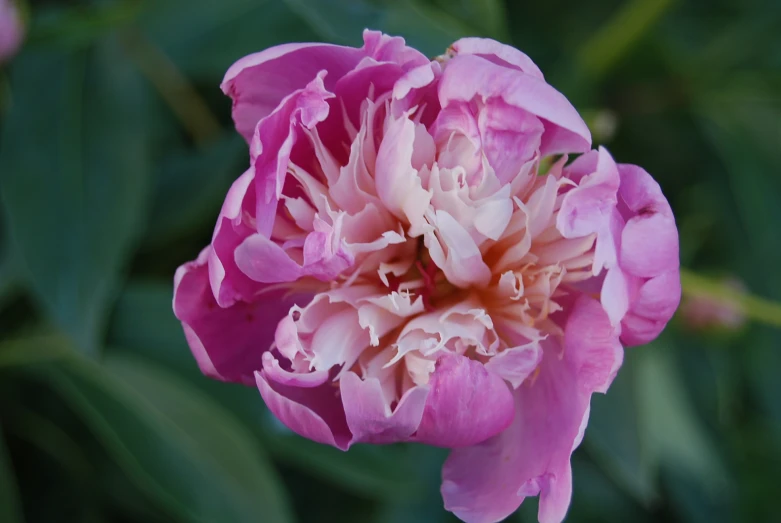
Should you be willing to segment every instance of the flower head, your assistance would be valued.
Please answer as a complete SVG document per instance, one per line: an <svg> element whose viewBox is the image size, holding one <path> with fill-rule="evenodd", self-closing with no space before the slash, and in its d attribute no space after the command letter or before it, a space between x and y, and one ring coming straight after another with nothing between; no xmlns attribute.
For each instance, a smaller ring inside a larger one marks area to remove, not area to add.
<svg viewBox="0 0 781 523"><path fill-rule="evenodd" d="M591 150L590 132L572 105L548 83L529 57L515 49L490 40L467 38L454 43L445 56L430 60L398 39L367 30L362 49L320 44L287 44L242 59L230 68L221 87L232 98L235 127L250 143L250 166L229 190L210 245L176 272L174 309L203 372L218 379L256 385L270 410L288 427L307 438L344 449L355 443L421 442L454 449L444 468L443 494L446 507L467 522L499 521L516 509L525 496L541 494L540 521L555 522L563 520L571 494L570 455L583 436L592 392L605 392L621 364L625 345L644 343L656 337L676 309L680 296L677 231L669 205L651 176L639 167L617 164L605 149Z"/></svg>
<svg viewBox="0 0 781 523"><path fill-rule="evenodd" d="M21 45L24 35L24 26L18 8L13 0L0 0L0 65L15 55Z"/></svg>

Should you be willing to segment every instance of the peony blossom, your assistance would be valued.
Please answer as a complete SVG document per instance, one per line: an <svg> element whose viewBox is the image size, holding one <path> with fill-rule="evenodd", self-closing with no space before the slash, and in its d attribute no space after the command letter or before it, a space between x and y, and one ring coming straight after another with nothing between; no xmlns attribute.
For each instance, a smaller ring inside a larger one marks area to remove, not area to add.
<svg viewBox="0 0 781 523"><path fill-rule="evenodd" d="M0 0L0 64L6 61L16 54L21 45L24 35L24 28L18 8L13 0Z"/></svg>
<svg viewBox="0 0 781 523"><path fill-rule="evenodd" d="M539 520L548 523L563 520L573 492L570 457L584 435L592 392L605 392L622 363L624 346L647 343L660 333L678 305L680 292L677 230L672 212L656 181L640 167L617 163L606 149L591 150L590 132L573 106L547 82L530 58L515 49L488 39L466 38L455 42L444 56L430 60L398 38L366 30L361 49L316 43L280 45L238 60L228 71L221 88L232 99L235 126L249 143L250 165L229 189L209 246L176 272L173 307L202 371L213 378L257 386L268 408L290 429L312 440L347 450L353 443L419 442L453 449L443 468L444 506L466 522L497 522L515 511L526 496L540 495Z"/></svg>

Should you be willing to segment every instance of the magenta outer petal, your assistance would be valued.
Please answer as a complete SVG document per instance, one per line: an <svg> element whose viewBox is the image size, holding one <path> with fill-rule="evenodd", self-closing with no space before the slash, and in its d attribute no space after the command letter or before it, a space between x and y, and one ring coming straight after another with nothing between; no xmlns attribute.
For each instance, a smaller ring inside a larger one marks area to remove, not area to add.
<svg viewBox="0 0 781 523"><path fill-rule="evenodd" d="M227 307L239 300L250 301L259 289L258 283L252 281L238 268L234 260L234 251L246 237L254 233L254 229L243 221L244 214L255 210L255 196L252 184L254 177L252 170L248 170L233 183L226 196L213 234L211 251L209 255L209 276L212 290L220 307Z"/></svg>
<svg viewBox="0 0 781 523"><path fill-rule="evenodd" d="M378 31L366 30L363 33L364 45L362 49L364 54L380 62L392 62L401 65L406 71L422 65L429 63L428 59L416 49L406 46L405 40L401 37L397 37L386 35Z"/></svg>
<svg viewBox="0 0 781 523"><path fill-rule="evenodd" d="M460 39L450 46L457 55L476 55L497 64L517 69L524 73L544 80L543 74L533 61L525 54L517 49L488 38L469 37Z"/></svg>
<svg viewBox="0 0 781 523"><path fill-rule="evenodd" d="M397 63L407 69L426 64L428 60L420 52L405 45L402 38L389 36L373 31L365 31L363 49L320 43L293 43L276 46L240 59L228 69L221 85L222 91L233 99L233 117L238 132L249 142L252 138L257 123L268 115L291 93L304 87L322 70L327 71L325 88L331 91L335 82L355 67L364 58L368 56L378 61L385 61Z"/></svg>
<svg viewBox="0 0 781 523"><path fill-rule="evenodd" d="M634 292L630 292L629 310L623 320L621 339L627 345L636 345L650 342L658 336L677 309L681 296L678 233L672 211L659 186L645 170L634 165L618 164L621 180L618 209L627 221L621 235L619 264L626 275Z"/></svg>
<svg viewBox="0 0 781 523"><path fill-rule="evenodd" d="M582 237L594 232L601 233L608 230L611 216L616 206L620 180L617 166L606 149L600 147L598 151L592 151L578 158L566 171L570 178L578 181L580 185L565 194L557 219L557 228L565 238ZM583 170L587 171L584 177Z"/></svg>
<svg viewBox="0 0 781 523"><path fill-rule="evenodd" d="M321 71L306 87L289 94L274 111L258 123L251 141L250 150L255 176L255 187L257 198L255 218L257 223L257 232L270 239L273 228L278 202L284 186L291 153L299 134L299 125L311 129L328 117L329 107L327 100L334 96L324 88L325 71Z"/></svg>
<svg viewBox="0 0 781 523"><path fill-rule="evenodd" d="M642 285L637 293L629 311L622 322L622 329L621 340L627 346L642 345L654 340L661 332L678 307L681 295L680 272L675 270L663 274L647 281Z"/></svg>
<svg viewBox="0 0 781 523"><path fill-rule="evenodd" d="M314 262L307 264L306 255L304 267L298 264L278 245L264 236L255 233L235 249L235 261L240 270L254 281L266 283L292 282L304 276L312 276L323 281L329 281L335 278L353 264L354 260L352 256L341 250L327 257L324 246L317 250ZM314 233L309 235L307 242L311 238L315 238Z"/></svg>
<svg viewBox="0 0 781 523"><path fill-rule="evenodd" d="M206 261L212 248L205 248L197 259L182 266L177 270L175 277L173 307L175 315L182 323L188 343L203 373L216 379L250 384L254 383L253 372L262 368L262 355L272 344L277 322L287 314L296 299L284 297L281 292L270 292L254 303L238 302L224 309L217 304L209 284Z"/></svg>
<svg viewBox="0 0 781 523"><path fill-rule="evenodd" d="M524 110L545 120L545 132L542 137L541 154L574 153L589 151L591 143L591 135L585 123L576 110L564 96L540 78L498 65L474 55L459 55L449 61L443 72L439 89L440 102L443 108L453 101L469 102L476 97L486 98L499 97L506 103Z"/></svg>
<svg viewBox="0 0 781 523"><path fill-rule="evenodd" d="M305 388L310 388L317 387L325 383L329 378L329 371L316 371L305 373L290 372L285 370L280 366L279 362L271 352L264 352L262 360L264 373L269 379L281 385L286 385Z"/></svg>
<svg viewBox="0 0 781 523"><path fill-rule="evenodd" d="M679 266L679 255L678 236L673 213L658 184L647 172L638 166L621 164L619 170L621 178L620 197L628 209L622 212L627 222L622 236L621 265L630 274L641 277L653 277L672 270L677 270Z"/></svg>
<svg viewBox="0 0 781 523"><path fill-rule="evenodd" d="M250 143L257 123L271 113L288 94L304 87L322 70L328 71L326 89L330 89L336 81L354 67L365 54L359 49L320 43L292 43L273 47L245 57L236 62L227 72L221 85L223 92L233 99L233 116L237 131Z"/></svg>
<svg viewBox="0 0 781 523"><path fill-rule="evenodd" d="M346 423L344 413L337 389L331 385L330 380L316 388L302 388L285 385L271 381L264 371L255 373L256 384L267 406L278 419L293 431L302 436L317 442L327 444L345 450L350 446L351 435Z"/></svg>
<svg viewBox="0 0 781 523"><path fill-rule="evenodd" d="M482 442L506 429L512 421L514 416L513 397L509 388L502 378L486 370L482 363L454 353L449 353L438 358L435 371L431 376L429 384L430 390L419 429L413 441L449 448L464 447Z"/></svg>
<svg viewBox="0 0 781 523"><path fill-rule="evenodd" d="M407 440L419 427L429 390L425 387L414 387L408 390L391 413L383 396L379 380L375 378L362 379L349 370L340 379L340 389L348 426L353 434L353 442L362 442L380 444Z"/></svg>
<svg viewBox="0 0 781 523"><path fill-rule="evenodd" d="M560 354L561 348L549 341L545 342L545 352L538 376L515 391L515 417L511 427L482 444L453 451L444 466L442 491L446 508L468 523L492 523L500 521L514 512L526 496L540 494L539 519L541 523L561 523L570 503L572 484L570 456L581 440L588 416L590 396L594 391L606 389L620 364L622 350L616 334L600 304L591 298L581 297L576 301L566 325L564 355Z"/></svg>

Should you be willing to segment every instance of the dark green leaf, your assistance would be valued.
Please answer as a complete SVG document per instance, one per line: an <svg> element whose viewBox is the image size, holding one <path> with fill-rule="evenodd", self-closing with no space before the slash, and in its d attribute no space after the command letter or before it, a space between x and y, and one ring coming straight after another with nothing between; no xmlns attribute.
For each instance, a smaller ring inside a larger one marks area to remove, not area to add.
<svg viewBox="0 0 781 523"><path fill-rule="evenodd" d="M274 523L292 521L285 495L274 472L249 433L231 415L195 389L176 377L139 360L112 357L108 359L106 372L90 362L74 360L69 365L46 367L42 374L86 421L127 474L149 494L186 522L254 522L260 519Z"/></svg>
<svg viewBox="0 0 781 523"><path fill-rule="evenodd" d="M633 355L628 355L622 367L606 395L597 394L592 398L591 411L585 439L585 446L608 475L640 501L647 504L655 494L653 482L656 464L651 462L652 457L640 431L640 415L635 388L638 361Z"/></svg>
<svg viewBox="0 0 781 523"><path fill-rule="evenodd" d="M416 470L414 476L420 483L417 496L403 498L391 501L381 507L376 518L376 523L454 523L459 521L454 515L444 510L440 491L442 466L449 452L447 449L437 448L424 445L407 445L404 449L406 453L406 459L415 465Z"/></svg>
<svg viewBox="0 0 781 523"><path fill-rule="evenodd" d="M5 305L8 299L10 299L19 286L20 274L19 266L16 257L11 249L11 245L4 245L0 251L0 309Z"/></svg>
<svg viewBox="0 0 781 523"><path fill-rule="evenodd" d="M18 339L6 340L0 345L0 369L34 364L38 363L70 358L72 354L64 337L56 334L42 334L31 336Z"/></svg>
<svg viewBox="0 0 781 523"><path fill-rule="evenodd" d="M768 281L765 274L781 265L781 244L776 227L767 225L781 222L781 208L777 201L781 183L778 177L773 175L781 161L781 151L778 146L778 138L781 134L781 103L777 95L781 82L770 82L747 75L733 78L729 84L720 86L719 90L703 96L697 107L703 129L713 145L713 152L722 160L727 176L728 186L738 212L737 218L754 257L741 256L749 283L762 288L762 293L772 298L781 297L781 281L775 278Z"/></svg>
<svg viewBox="0 0 781 523"><path fill-rule="evenodd" d="M28 36L28 45L38 46L77 47L87 45L104 36L115 28L128 25L138 17L143 3L135 0L123 0L95 6L70 6L52 5L41 8L35 10Z"/></svg>
<svg viewBox="0 0 781 523"><path fill-rule="evenodd" d="M5 122L0 154L2 195L10 227L32 287L47 311L77 342L81 349L92 354L96 352L106 313L139 230L139 222L144 216L148 179L148 158L143 124L145 109L144 88L123 55L116 40L111 38L88 52L69 54L30 51L15 61L12 76L14 104Z"/></svg>
<svg viewBox="0 0 781 523"><path fill-rule="evenodd" d="M7 523L22 523L23 521L15 477L5 445L2 429L0 431L0 521Z"/></svg>
<svg viewBox="0 0 781 523"><path fill-rule="evenodd" d="M408 44L433 57L444 53L448 46L461 37L479 34L476 30L453 17L448 13L412 0L391 0L380 3L374 3L366 0L360 1L338 0L287 0L287 3L323 37L334 42L352 45L359 45L361 41L361 34L364 28L380 30L390 34L402 36L407 39Z"/></svg>
<svg viewBox="0 0 781 523"><path fill-rule="evenodd" d="M174 315L172 307L173 278L169 284L155 282L131 281L120 295L110 322L108 332L108 346L117 347L133 352L186 376L200 375L199 371L185 339L182 327Z"/></svg>
<svg viewBox="0 0 781 523"><path fill-rule="evenodd" d="M570 511L580 515L583 521L598 521L602 523L623 523L630 521L637 523L654 521L635 500L625 494L627 489L622 489L620 481L611 481L603 469L576 452L572 459L573 473L573 482L576 487ZM533 518L526 518L528 522L537 521L536 513Z"/></svg>
<svg viewBox="0 0 781 523"><path fill-rule="evenodd" d="M673 5L673 0L633 0L626 3L586 42L582 42L579 48L578 61L583 72L593 79L605 73L612 66L625 56L632 46L650 30L658 20Z"/></svg>
<svg viewBox="0 0 781 523"><path fill-rule="evenodd" d="M508 40L506 11L502 0L429 0L430 4L436 5L441 10L454 16L467 25L473 26L486 36L503 41Z"/></svg>
<svg viewBox="0 0 781 523"><path fill-rule="evenodd" d="M141 26L150 39L182 69L186 74L220 79L231 64L245 55L260 51L270 46L293 41L317 41L316 34L282 2L277 0L225 0L218 2L207 0L162 0L154 3L154 8L144 15ZM218 86L216 80L212 89L217 90Z"/></svg>
<svg viewBox="0 0 781 523"><path fill-rule="evenodd" d="M166 157L160 163L157 171L155 192L152 203L149 231L145 238L146 245L159 245L198 229L207 228L215 223L218 211L231 184L241 172L240 165L247 162L247 147L241 136L235 133L230 133L206 149L199 151L177 151Z"/></svg>
<svg viewBox="0 0 781 523"><path fill-rule="evenodd" d="M394 498L414 498L420 491L416 465L392 447L357 446L346 453L333 448L306 440L286 430L279 430L272 416L265 408L258 392L254 389L208 380L201 375L185 341L181 326L173 315L171 308L172 286L149 282L130 284L119 300L109 328L110 354L140 354L177 372L205 391L261 435L268 450L276 459L310 474L338 484L344 489L367 497L383 499Z"/></svg>
<svg viewBox="0 0 781 523"><path fill-rule="evenodd" d="M310 441L293 434L274 434L267 430L264 434L264 440L269 450L278 460L314 476L338 485L347 491L373 499L414 501L422 497L421 489L423 485L419 477L419 464L413 463L397 448L390 447L356 446L345 452L332 447Z"/></svg>
<svg viewBox="0 0 781 523"><path fill-rule="evenodd" d="M636 389L640 431L653 461L672 467L690 477L696 478L700 484L714 494L723 490L727 485L726 472L712 440L700 421L685 388L681 382L681 376L668 350L659 343L634 354L637 359Z"/></svg>

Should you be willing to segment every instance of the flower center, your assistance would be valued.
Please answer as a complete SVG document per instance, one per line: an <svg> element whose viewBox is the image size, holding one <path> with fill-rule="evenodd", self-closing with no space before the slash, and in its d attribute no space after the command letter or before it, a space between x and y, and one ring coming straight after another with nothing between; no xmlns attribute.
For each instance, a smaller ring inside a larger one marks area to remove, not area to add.
<svg viewBox="0 0 781 523"><path fill-rule="evenodd" d="M441 308L456 299L460 290L449 281L444 273L432 259L421 238L409 240L416 243L416 249L413 262L405 273L400 276L391 273L387 275L387 287L390 292L408 292L421 299L425 311L429 312Z"/></svg>

